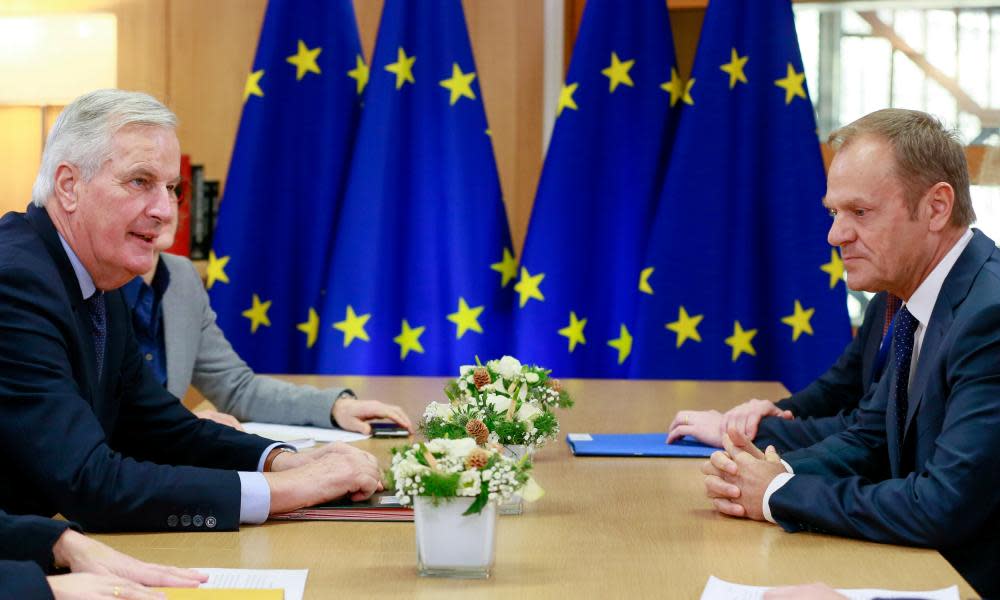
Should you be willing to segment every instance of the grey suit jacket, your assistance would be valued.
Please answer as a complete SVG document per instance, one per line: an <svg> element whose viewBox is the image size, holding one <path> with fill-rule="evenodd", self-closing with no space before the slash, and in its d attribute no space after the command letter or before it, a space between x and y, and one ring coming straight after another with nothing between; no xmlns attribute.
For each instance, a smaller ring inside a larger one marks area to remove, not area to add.
<svg viewBox="0 0 1000 600"><path fill-rule="evenodd" d="M170 282L162 301L164 335L167 367L167 386L170 393L182 399L191 384L221 411L231 414L240 420L331 427L331 410L336 398L345 390L341 388L318 389L311 386L295 385L272 378L255 374L234 350L220 329L198 272L188 259L164 253L160 256L170 275Z"/></svg>

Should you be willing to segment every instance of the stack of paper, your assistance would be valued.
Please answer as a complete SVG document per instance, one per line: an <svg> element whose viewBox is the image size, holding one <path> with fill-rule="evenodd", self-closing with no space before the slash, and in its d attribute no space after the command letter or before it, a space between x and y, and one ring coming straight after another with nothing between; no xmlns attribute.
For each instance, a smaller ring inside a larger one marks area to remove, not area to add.
<svg viewBox="0 0 1000 600"><path fill-rule="evenodd" d="M271 520L316 520L410 522L414 520L412 508L402 506L396 497L389 492L382 492L374 495L367 500L359 502L353 502L348 499L344 499L271 516Z"/></svg>
<svg viewBox="0 0 1000 600"><path fill-rule="evenodd" d="M901 598L928 600L960 600L958 586L929 591L897 591L873 589L838 589L837 592L845 596L850 600L863 600ZM711 576L708 581L701 596L701 600L763 600L765 592L772 588L766 587L742 585L729 582Z"/></svg>
<svg viewBox="0 0 1000 600"><path fill-rule="evenodd" d="M232 569L210 568L196 568L194 569L209 576L209 580L198 588L160 588L166 595L169 600L283 600L303 600L308 573L308 569L296 570Z"/></svg>

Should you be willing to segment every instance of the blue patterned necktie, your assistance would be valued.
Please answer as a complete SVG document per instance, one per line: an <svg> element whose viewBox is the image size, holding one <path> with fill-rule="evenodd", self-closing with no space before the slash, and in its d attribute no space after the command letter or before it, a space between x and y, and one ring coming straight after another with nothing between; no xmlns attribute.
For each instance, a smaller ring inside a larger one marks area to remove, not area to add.
<svg viewBox="0 0 1000 600"><path fill-rule="evenodd" d="M903 437L908 409L908 388L914 341L915 331L919 323L904 305L899 311L895 319L893 339L894 343L895 376L894 387L897 423L898 443L902 445Z"/></svg>
<svg viewBox="0 0 1000 600"><path fill-rule="evenodd" d="M91 322L91 330L94 340L98 379L100 380L103 370L103 365L105 354L107 330L107 320L106 303L104 293L98 289L86 302Z"/></svg>

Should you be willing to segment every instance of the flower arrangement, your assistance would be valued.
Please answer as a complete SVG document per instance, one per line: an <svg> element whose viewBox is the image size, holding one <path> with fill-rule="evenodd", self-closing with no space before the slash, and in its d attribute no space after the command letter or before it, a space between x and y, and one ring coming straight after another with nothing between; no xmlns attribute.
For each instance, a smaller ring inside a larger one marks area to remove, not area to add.
<svg viewBox="0 0 1000 600"><path fill-rule="evenodd" d="M559 431L558 421L551 409L557 406L572 406L572 400L555 379L549 377L550 371L537 367L523 365L513 357L507 356L500 359L461 368L459 377L447 385L445 391L450 403L431 402L426 409L420 426L427 439L445 438L452 439L471 437L480 445L493 444L538 447L555 438Z"/></svg>
<svg viewBox="0 0 1000 600"><path fill-rule="evenodd" d="M525 458L517 461L506 457L494 449L479 447L472 438L459 439L433 439L426 443L418 443L393 449L392 465L387 475L389 486L394 486L400 503L404 505L412 504L416 496L430 497L435 504L443 499L458 497L475 497L464 515L479 514L489 502L505 500L518 491L530 501L540 496L541 491L531 478L529 472L531 465Z"/></svg>

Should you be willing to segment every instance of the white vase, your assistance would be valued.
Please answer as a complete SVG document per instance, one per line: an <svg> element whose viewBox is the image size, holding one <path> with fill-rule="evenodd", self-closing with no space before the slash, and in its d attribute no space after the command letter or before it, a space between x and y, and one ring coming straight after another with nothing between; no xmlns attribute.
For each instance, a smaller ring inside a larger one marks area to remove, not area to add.
<svg viewBox="0 0 1000 600"><path fill-rule="evenodd" d="M506 500L501 501L498 506L499 514L504 516L521 515L524 510L524 501L520 494L514 493ZM533 455L534 450L532 446L524 445L511 445L503 447L503 455L513 460L518 461L527 454L529 456Z"/></svg>
<svg viewBox="0 0 1000 600"><path fill-rule="evenodd" d="M476 498L460 497L442 499L435 505L432 498L417 496L413 502L416 537L418 572L422 576L431 576L480 579L489 577L495 556L496 505L490 501L479 514L463 515Z"/></svg>

